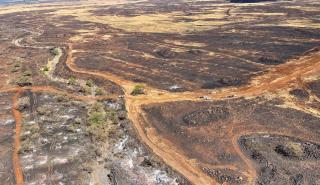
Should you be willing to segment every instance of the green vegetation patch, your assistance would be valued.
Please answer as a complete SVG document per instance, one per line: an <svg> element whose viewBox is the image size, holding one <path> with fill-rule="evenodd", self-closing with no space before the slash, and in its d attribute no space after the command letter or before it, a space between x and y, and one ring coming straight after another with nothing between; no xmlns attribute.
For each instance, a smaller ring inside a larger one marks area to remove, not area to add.
<svg viewBox="0 0 320 185"><path fill-rule="evenodd" d="M104 95L104 93L103 89L99 88L96 88L95 90L95 94L98 96Z"/></svg>
<svg viewBox="0 0 320 185"><path fill-rule="evenodd" d="M283 145L278 145L275 150L278 153L286 157L294 157L299 158L304 156L304 150L303 146L299 143L293 142L288 142Z"/></svg>
<svg viewBox="0 0 320 185"><path fill-rule="evenodd" d="M132 89L131 95L135 96L143 94L145 94L144 87L143 85L136 85L133 90Z"/></svg>
<svg viewBox="0 0 320 185"><path fill-rule="evenodd" d="M16 81L16 84L20 86L31 86L32 84L32 82L29 76L23 76L19 77Z"/></svg>
<svg viewBox="0 0 320 185"><path fill-rule="evenodd" d="M77 82L75 77L71 77L69 78L67 83L69 84L67 85L76 85Z"/></svg>
<svg viewBox="0 0 320 185"><path fill-rule="evenodd" d="M12 66L11 71L13 73L18 72L21 68L21 64L17 63L16 63Z"/></svg>
<svg viewBox="0 0 320 185"><path fill-rule="evenodd" d="M52 48L49 50L51 54L55 56L59 55L59 49L57 48Z"/></svg>
<svg viewBox="0 0 320 185"><path fill-rule="evenodd" d="M94 104L93 104L90 110L89 115L89 124L92 125L101 125L105 123L106 121L106 113L104 109L104 105L102 103L98 102Z"/></svg>
<svg viewBox="0 0 320 185"><path fill-rule="evenodd" d="M30 77L32 75L32 71L31 70L28 70L24 71L22 75L28 77Z"/></svg>
<svg viewBox="0 0 320 185"><path fill-rule="evenodd" d="M86 86L91 87L95 86L94 85L93 81L89 79L89 80L86 81Z"/></svg>
<svg viewBox="0 0 320 185"><path fill-rule="evenodd" d="M45 73L49 71L49 67L46 65L44 65L41 69L41 71Z"/></svg>
<svg viewBox="0 0 320 185"><path fill-rule="evenodd" d="M117 122L117 118L116 113L114 110L110 110L106 108L105 107L101 102L96 102L98 103L95 103L90 107L88 115L89 115L88 120L88 126L87 130L90 135L95 139L101 141L105 140L110 134L113 130L113 124Z"/></svg>

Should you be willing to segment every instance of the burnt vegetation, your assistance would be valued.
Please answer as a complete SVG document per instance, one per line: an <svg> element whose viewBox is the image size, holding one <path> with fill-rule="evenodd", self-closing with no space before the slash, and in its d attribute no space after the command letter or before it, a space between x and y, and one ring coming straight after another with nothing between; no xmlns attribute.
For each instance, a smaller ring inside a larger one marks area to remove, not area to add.
<svg viewBox="0 0 320 185"><path fill-rule="evenodd" d="M0 140L1 144L0 159L0 181L6 184L14 184L16 178L13 172L12 148L19 148L18 154L26 184L87 184L101 176L110 184L179 184L199 183L206 179L222 184L256 184L260 185L275 184L319 184L320 149L319 112L320 87L318 58L320 33L319 21L315 18L319 15L320 5L315 0L287 1L253 4L260 2L273 2L268 0L192 1L193 2L151 0L147 3L131 1L118 2L110 1L80 6L71 4L54 4L47 7L43 5L20 8L16 7L0 9L0 58L2 62L0 68L0 111ZM20 137L17 136L17 124L15 110L21 113L22 124ZM21 148L14 146L14 138L20 138Z"/></svg>

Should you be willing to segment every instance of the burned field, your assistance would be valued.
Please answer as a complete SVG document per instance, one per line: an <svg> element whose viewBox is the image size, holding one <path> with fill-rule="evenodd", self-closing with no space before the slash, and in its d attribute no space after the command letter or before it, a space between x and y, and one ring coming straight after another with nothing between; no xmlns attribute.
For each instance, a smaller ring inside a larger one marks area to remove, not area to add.
<svg viewBox="0 0 320 185"><path fill-rule="evenodd" d="M217 183L244 184L253 183L247 178L252 178L257 170L257 184L290 184L296 177L299 178L299 183L312 184L317 184L319 180L317 167L319 162L320 149L320 145L312 142L319 143L319 137L318 126L319 118L306 113L285 107L285 103L280 100L266 100L262 98L252 99L253 100L237 99L225 101L210 102L183 102L158 104L145 106L144 109L148 116L145 127L148 128L154 128L159 135L171 142L190 159L196 159L195 163L206 173L216 179ZM245 155L238 153L243 151Z"/></svg>
<svg viewBox="0 0 320 185"><path fill-rule="evenodd" d="M170 2L153 1L149 2L124 3L120 5L92 6L80 6L75 10L70 7L53 9L47 8L41 11L42 5L35 13L16 13L6 14L1 17L10 25L14 16L14 22L23 19L24 25L35 24L44 32L35 38L44 42L66 43L69 39L73 44L75 63L80 67L87 69L104 71L134 82L145 83L156 88L172 91L188 91L204 89L212 89L224 87L238 86L248 83L249 79L264 72L269 68L287 61L301 55L305 52L318 46L319 38L319 23L316 17L320 4L306 1L296 2L268 2L251 4L231 3L220 1Z"/></svg>
<svg viewBox="0 0 320 185"><path fill-rule="evenodd" d="M0 138L1 140L0 159L0 167L1 173L0 177L1 181L2 182L6 184L14 184L14 177L12 160L12 147L14 132L14 125L15 121L13 116L11 113L12 102L11 100L11 96L12 95L3 93L0 97L1 101L1 123L0 121L1 127ZM2 174L6 174L7 175L2 175Z"/></svg>
<svg viewBox="0 0 320 185"><path fill-rule="evenodd" d="M319 178L318 172L319 160L320 145L290 137L270 135L256 135L254 136L246 136L241 138L240 141L245 147L248 153L251 157L258 165L260 178L257 183L264 184L319 184Z"/></svg>
<svg viewBox="0 0 320 185"><path fill-rule="evenodd" d="M290 1L260 1L256 3L232 2L227 0L197 1L120 0L97 3L93 1L83 2L60 2L33 4L20 4L0 7L0 144L0 181L9 184L214 184L319 184L320 136L319 129L320 117L320 57L319 48L320 34L319 3L314 0Z"/></svg>
<svg viewBox="0 0 320 185"><path fill-rule="evenodd" d="M139 181L147 184L157 178L161 181L166 182L174 181L167 174L170 169L165 172L158 159L147 153L146 149L142 146L136 140L131 128L128 123L124 109L123 101L103 100L93 103L84 103L80 101L76 101L62 96L55 96L48 94L26 91L19 100L19 109L23 116L24 120L20 137L21 143L21 147L19 153L24 180L25 184L56 184L60 183L69 184L86 184L90 183L111 184L117 182L122 183L138 181L144 174L147 178ZM102 121L107 123L100 124Z"/></svg>
<svg viewBox="0 0 320 185"><path fill-rule="evenodd" d="M104 52L91 59L91 53L81 52L75 54L77 65L84 68L108 72L136 82L145 83L157 88L174 91L178 91L221 88L246 84L251 77L262 73L270 67L280 64L301 55L306 51L318 46L319 38L319 25L312 17L317 14L316 5L310 4L311 8L304 2L305 10L295 9L289 2L273 4L270 3L244 6L208 1L206 2L194 2L194 4L164 3L124 5L118 8L100 8L89 12L98 19L92 22L105 23L113 28L100 28L101 34L105 34L107 39L98 41L94 39L73 47L80 50L84 48L92 47L93 52L108 50L108 55ZM314 22L309 26L302 22ZM302 15L307 19L299 20ZM119 28L115 31L109 31L115 28ZM82 20L81 14L77 19Z"/></svg>

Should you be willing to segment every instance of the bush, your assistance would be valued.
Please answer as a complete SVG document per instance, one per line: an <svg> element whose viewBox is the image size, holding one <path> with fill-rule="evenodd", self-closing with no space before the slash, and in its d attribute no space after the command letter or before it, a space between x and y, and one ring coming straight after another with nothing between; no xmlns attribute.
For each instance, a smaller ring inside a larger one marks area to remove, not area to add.
<svg viewBox="0 0 320 185"><path fill-rule="evenodd" d="M282 145L278 145L275 150L278 153L286 157L303 157L304 153L304 149L302 145L298 143L290 142L289 142Z"/></svg>
<svg viewBox="0 0 320 185"><path fill-rule="evenodd" d="M95 94L99 96L103 95L104 93L102 89L100 88L98 88L95 90Z"/></svg>
<svg viewBox="0 0 320 185"><path fill-rule="evenodd" d="M91 114L89 118L89 121L90 125L102 125L105 121L105 115L103 113L99 112L95 112L91 113Z"/></svg>
<svg viewBox="0 0 320 185"><path fill-rule="evenodd" d="M49 70L49 68L46 64L44 67L43 65L42 71L44 72L48 72Z"/></svg>
<svg viewBox="0 0 320 185"><path fill-rule="evenodd" d="M91 91L90 87L86 86L81 86L78 88L78 92L85 94L91 94Z"/></svg>
<svg viewBox="0 0 320 185"><path fill-rule="evenodd" d="M44 106L40 106L36 108L36 112L40 115L50 115L52 113L48 107Z"/></svg>
<svg viewBox="0 0 320 185"><path fill-rule="evenodd" d="M132 89L131 95L136 96L136 95L145 94L144 90L144 86L142 85L136 85L133 90Z"/></svg>
<svg viewBox="0 0 320 185"><path fill-rule="evenodd" d="M88 125L87 132L91 135L92 135L94 139L101 140L102 140L106 139L107 135L106 131L105 130L107 126L107 116L104 107L105 106L101 103L97 103L93 104L89 111L89 116L88 121L89 127Z"/></svg>
<svg viewBox="0 0 320 185"><path fill-rule="evenodd" d="M69 78L67 83L70 85L76 85L76 78L75 77L71 77Z"/></svg>
<svg viewBox="0 0 320 185"><path fill-rule="evenodd" d="M87 80L86 83L87 86L89 87L93 87L93 81L91 80Z"/></svg>
<svg viewBox="0 0 320 185"><path fill-rule="evenodd" d="M20 68L21 66L21 64L17 63L15 63L14 66L16 68Z"/></svg>
<svg viewBox="0 0 320 185"><path fill-rule="evenodd" d="M18 72L21 68L21 65L19 63L15 63L11 70L11 72L16 73L14 72Z"/></svg>
<svg viewBox="0 0 320 185"><path fill-rule="evenodd" d="M12 73L18 72L20 68L15 68L14 66L11 70Z"/></svg>
<svg viewBox="0 0 320 185"><path fill-rule="evenodd" d="M104 109L104 107L102 103L95 103L91 108L90 112L89 113L89 124L92 125L101 125L105 123L106 121L106 113Z"/></svg>
<svg viewBox="0 0 320 185"><path fill-rule="evenodd" d="M16 80L16 84L20 86L28 86L32 85L32 83L29 77L27 76L22 76L20 77Z"/></svg>
<svg viewBox="0 0 320 185"><path fill-rule="evenodd" d="M30 70L26 70L25 73L24 71L22 75L25 76L31 76L32 74L32 72Z"/></svg>
<svg viewBox="0 0 320 185"><path fill-rule="evenodd" d="M57 48L51 48L50 51L51 54L56 56L59 55L59 49Z"/></svg>

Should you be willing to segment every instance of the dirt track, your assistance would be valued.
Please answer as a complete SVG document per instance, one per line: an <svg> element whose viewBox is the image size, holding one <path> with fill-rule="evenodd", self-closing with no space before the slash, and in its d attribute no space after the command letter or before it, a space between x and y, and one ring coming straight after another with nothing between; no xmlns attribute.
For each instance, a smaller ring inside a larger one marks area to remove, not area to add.
<svg viewBox="0 0 320 185"><path fill-rule="evenodd" d="M183 155L168 141L163 139L151 128L144 128L145 116L141 108L144 105L154 103L180 101L186 100L201 101L200 96L207 96L214 100L220 100L230 96L243 97L263 95L276 92L285 89L298 82L301 83L301 79L307 75L313 75L320 72L320 53L313 53L277 66L264 74L255 78L247 86L236 88L228 88L217 91L204 90L192 92L173 93L146 86L146 95L132 96L129 94L135 85L133 82L118 78L117 76L105 72L95 71L91 71L79 68L75 65L72 57L73 49L71 42L68 48L68 55L66 63L71 70L77 73L92 75L104 78L114 82L123 87L125 92L126 105L129 117L133 123L140 138L154 153L160 157L170 166L185 176L188 180L194 184L218 184L213 179L201 171L194 162ZM21 122L21 116L14 106L13 112L16 119L16 127L15 148L13 158L17 184L23 185L23 177L19 163L18 151L20 146L19 138ZM23 90L41 91L58 94L63 94L79 100L89 100L107 97L95 97L77 96L49 87L28 87L24 88L1 89L1 92L17 92L13 102L16 106L18 95ZM255 181L256 173L251 161L242 153L236 142L241 135L232 138L233 143L240 157L244 160L248 167L250 172L249 180L252 185Z"/></svg>
<svg viewBox="0 0 320 185"><path fill-rule="evenodd" d="M113 75L104 72L94 71L89 71L77 68L72 59L72 44L69 44L68 58L67 63L71 70L80 73L99 76L115 82L123 87L126 93L126 105L129 117L132 121L140 137L152 150L156 154L162 158L165 162L188 178L193 184L218 184L195 166L195 164L177 151L170 143L170 141L162 140L152 128L144 129L143 122L145 121L144 114L140 106L152 103L189 100L200 101L199 97L203 96L207 96L215 100L220 100L231 95L239 97L255 96L269 93L273 93L287 88L294 83L296 83L299 78L307 74L317 74L320 70L320 53L314 53L275 67L265 74L253 79L251 83L245 87L226 89L219 92L211 91L186 92L182 93L171 93L149 87L147 87L147 94L136 97L130 95L131 90L135 84L126 80L120 79ZM239 155L246 163L251 172L249 180L253 185L256 178L256 173L252 163L241 151L236 141L242 136L233 137L233 143Z"/></svg>
<svg viewBox="0 0 320 185"><path fill-rule="evenodd" d="M21 131L22 117L21 113L17 110L18 102L19 97L21 93L21 91L22 90L18 89L15 96L13 98L13 106L12 110L15 120L15 134L14 143L13 160L13 164L16 182L17 185L22 185L24 184L23 173L21 168L19 156L20 142L20 135Z"/></svg>

